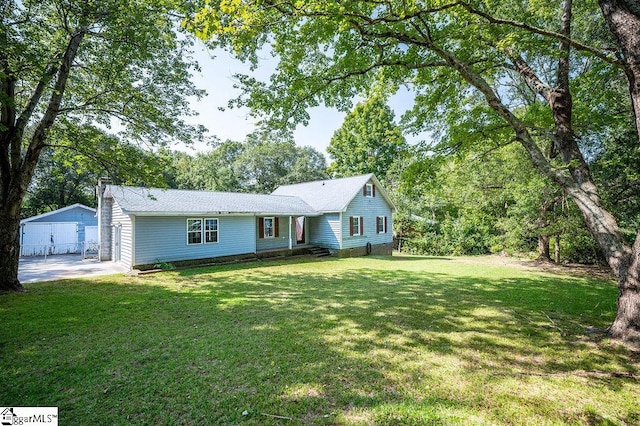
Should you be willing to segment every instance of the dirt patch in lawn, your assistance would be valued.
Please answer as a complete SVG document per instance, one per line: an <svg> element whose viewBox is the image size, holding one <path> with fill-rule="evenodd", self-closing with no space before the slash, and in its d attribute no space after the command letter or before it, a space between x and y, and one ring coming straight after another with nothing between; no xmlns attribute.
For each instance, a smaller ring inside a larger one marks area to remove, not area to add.
<svg viewBox="0 0 640 426"><path fill-rule="evenodd" d="M513 266L552 273L566 275L584 277L590 277L608 280L614 280L615 276L607 266L599 265L589 265L573 263L560 263L548 262L496 255L486 256L467 257L459 258L460 262L498 265Z"/></svg>

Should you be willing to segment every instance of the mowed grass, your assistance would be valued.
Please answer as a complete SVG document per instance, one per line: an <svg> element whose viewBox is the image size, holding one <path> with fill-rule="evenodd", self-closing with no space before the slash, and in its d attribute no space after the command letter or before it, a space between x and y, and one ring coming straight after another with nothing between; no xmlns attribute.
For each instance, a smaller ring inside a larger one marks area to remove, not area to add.
<svg viewBox="0 0 640 426"><path fill-rule="evenodd" d="M589 327L604 328L614 319L616 288L612 281L542 273L512 266L483 264L473 260L395 256L321 260L297 259L173 271L141 277L118 276L27 285L28 293L0 295L0 406L59 406L61 424L173 424L320 425L475 424L640 424L640 357L633 350L586 333Z"/></svg>

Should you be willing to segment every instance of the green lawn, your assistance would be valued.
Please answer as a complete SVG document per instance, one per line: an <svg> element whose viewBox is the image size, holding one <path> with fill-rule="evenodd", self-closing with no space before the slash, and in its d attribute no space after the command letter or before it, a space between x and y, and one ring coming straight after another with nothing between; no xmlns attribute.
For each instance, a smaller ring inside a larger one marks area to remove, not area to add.
<svg viewBox="0 0 640 426"><path fill-rule="evenodd" d="M237 424L383 424L640 424L640 354L584 331L589 327L605 328L614 316L616 291L614 282L536 272L521 267L484 264L472 260L396 256L392 258L298 259L174 271L140 277L109 277L27 285L28 293L0 295L0 405L58 406L62 424L174 424L178 425Z"/></svg>

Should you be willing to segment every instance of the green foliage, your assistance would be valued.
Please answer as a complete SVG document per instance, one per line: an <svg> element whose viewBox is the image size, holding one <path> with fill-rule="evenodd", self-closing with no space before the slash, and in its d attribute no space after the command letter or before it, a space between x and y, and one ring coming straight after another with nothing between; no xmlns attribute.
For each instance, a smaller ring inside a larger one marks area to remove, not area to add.
<svg viewBox="0 0 640 426"><path fill-rule="evenodd" d="M192 114L188 104L188 97L199 97L204 93L194 88L190 80L190 73L198 66L192 59L190 50L193 40L184 33L178 35L175 16L185 12L182 3L170 0L125 2L108 0L77 3L29 0L16 3L14 10L14 19L4 28L8 30L9 43L3 52L8 58L9 71L26 95L14 99L19 112L24 110L29 95L41 80L46 67L58 60L75 32L87 31L80 45L65 86L59 114L67 120L76 120L77 125L88 122L121 129L123 140L143 140L151 145L178 139L187 143L200 135L202 129L188 125L181 117ZM51 88L47 88L43 101L51 94ZM42 112L45 104L40 104L37 111Z"/></svg>
<svg viewBox="0 0 640 426"><path fill-rule="evenodd" d="M234 164L234 172L239 177L241 190L245 192L260 193L270 193L282 184L290 184L323 179L327 178L326 169L326 160L322 154L310 147L297 147L293 141L277 141L273 142L259 141L248 146Z"/></svg>
<svg viewBox="0 0 640 426"><path fill-rule="evenodd" d="M414 202L406 203L414 208L415 214L430 218L430 226L404 236L406 240L402 246L409 252L418 254L451 255L501 253L535 255L539 236L561 236L561 259L589 263L599 260L594 241L586 232L584 223L575 205L564 197L557 187L535 170L523 155L521 147L513 144L481 154L459 151L457 158L433 157L421 161L417 167L422 167L423 183L420 187L421 193L413 195ZM410 167L401 186L402 192L415 190L414 175Z"/></svg>
<svg viewBox="0 0 640 426"><path fill-rule="evenodd" d="M560 248L562 256L561 260L585 264L603 264L604 262L600 251L594 239L588 232L583 224L579 224L582 225L572 228L571 233L564 233L560 243Z"/></svg>
<svg viewBox="0 0 640 426"><path fill-rule="evenodd" d="M636 232L640 227L640 148L636 134L627 128L623 127L619 130L614 130L603 139L602 145L591 166L595 179L603 188L603 201L611 211L615 212L617 218L630 243L632 242Z"/></svg>
<svg viewBox="0 0 640 426"><path fill-rule="evenodd" d="M270 141L254 137L243 143L228 141L219 144L207 153L199 153L194 156L182 153L168 151L163 153L163 157L172 159L172 168L167 174L167 179L172 187L184 189L196 189L217 191L269 193L280 185L296 183L327 178L326 161L323 155L311 147L299 147L291 140Z"/></svg>
<svg viewBox="0 0 640 426"><path fill-rule="evenodd" d="M27 217L63 207L77 202L94 207L96 203L94 191L97 180L102 177L109 177L114 184L163 187L167 186L163 173L169 164L166 160L152 152L144 150L135 144L121 141L116 137L90 125L78 126L61 119L48 136L49 146L43 150L27 193L23 203L22 216Z"/></svg>
<svg viewBox="0 0 640 426"><path fill-rule="evenodd" d="M215 146L211 151L198 153L194 156L181 152L163 151L162 155L171 161L172 167L166 173L168 182L170 187L184 189L194 189L218 191L238 191L240 187L240 180L234 170L234 164L247 147L241 143L228 140Z"/></svg>
<svg viewBox="0 0 640 426"><path fill-rule="evenodd" d="M341 127L335 132L327 149L333 161L329 168L329 173L337 177L350 176L362 174L373 173L380 179L385 179L394 162L399 161L406 155L407 145L401 130L394 122L394 113L386 104L383 97L379 95L374 95L362 103L357 104L353 110L347 115Z"/></svg>
<svg viewBox="0 0 640 426"><path fill-rule="evenodd" d="M478 135L500 132L512 137L513 133L461 75L438 55L437 49L448 51L484 78L497 92L502 93L506 104L515 108L536 105L538 113L530 115L527 108L520 113L529 125L545 130L553 126L551 115L513 71L511 52L526 58L536 73L547 81L556 78L550 70L559 55L557 38L534 35L526 29L507 25L489 25L487 20L458 3L411 1L370 2L366 1L312 0L304 2L284 1L274 7L258 2L233 2L212 0L187 23L189 28L212 45L225 48L257 67L266 44L279 65L268 83L245 75L238 78L244 93L231 104L248 106L254 111L290 124L308 121L307 108L323 104L349 110L354 95L367 96L377 87L384 87L385 96L403 86L415 92L415 104L402 121L416 131L431 130L437 139L446 139L455 144L469 144L479 140ZM600 59L594 60L594 52L611 45L612 39L600 14L595 0L574 3L572 30L576 39L593 48L593 52L576 50L571 59L577 94L575 108L581 134L601 129L614 118L610 114L601 114L617 99L604 94L605 82L624 81L621 72ZM557 31L561 10L559 3L482 0L469 2L470 6L495 17L520 22L551 32Z"/></svg>
<svg viewBox="0 0 640 426"><path fill-rule="evenodd" d="M176 268L175 267L172 263L168 262L162 262L158 260L160 259L156 259L156 262L158 262L154 264L154 268L159 269L161 269L165 271L173 270Z"/></svg>

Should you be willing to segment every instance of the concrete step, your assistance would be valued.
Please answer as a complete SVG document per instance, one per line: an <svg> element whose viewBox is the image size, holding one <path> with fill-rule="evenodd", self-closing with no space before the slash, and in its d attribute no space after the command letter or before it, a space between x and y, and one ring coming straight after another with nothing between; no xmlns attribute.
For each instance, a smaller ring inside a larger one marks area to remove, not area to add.
<svg viewBox="0 0 640 426"><path fill-rule="evenodd" d="M309 250L310 254L317 257L323 257L330 256L331 254L329 250L325 248L319 247L310 247Z"/></svg>

